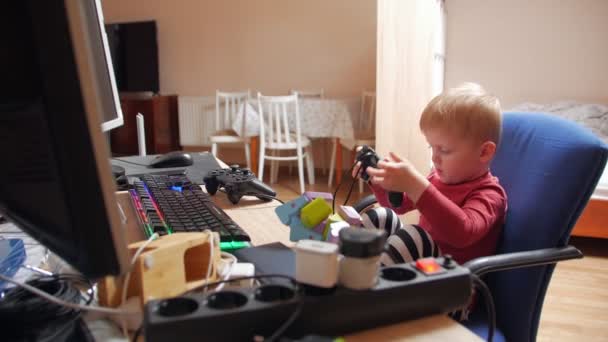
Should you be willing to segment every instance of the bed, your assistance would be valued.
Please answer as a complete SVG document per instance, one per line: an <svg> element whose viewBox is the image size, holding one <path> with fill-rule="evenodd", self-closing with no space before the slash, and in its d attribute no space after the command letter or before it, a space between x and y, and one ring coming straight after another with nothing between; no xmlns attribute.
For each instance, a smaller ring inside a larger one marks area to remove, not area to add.
<svg viewBox="0 0 608 342"><path fill-rule="evenodd" d="M543 112L562 117L576 122L589 129L597 136L608 144L608 107L604 105L598 104L582 103L574 101L561 101L549 104L523 103L509 109L508 111L521 112ZM573 230L572 235L577 236L608 238L608 168L606 168L603 173L593 194L588 204Z"/></svg>

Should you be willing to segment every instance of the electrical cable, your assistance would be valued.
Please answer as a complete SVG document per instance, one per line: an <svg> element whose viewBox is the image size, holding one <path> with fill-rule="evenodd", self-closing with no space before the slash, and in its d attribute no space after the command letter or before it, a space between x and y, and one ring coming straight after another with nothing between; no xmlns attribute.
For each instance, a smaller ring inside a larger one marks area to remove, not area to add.
<svg viewBox="0 0 608 342"><path fill-rule="evenodd" d="M357 178L352 178L352 181L348 192L343 205L347 205L349 199L351 195L355 184L357 180L355 179Z"/></svg>
<svg viewBox="0 0 608 342"><path fill-rule="evenodd" d="M262 194L246 193L243 195L247 195L254 196L264 198L264 199L275 200L281 203L282 204L284 204L284 201L281 200L276 197L268 195Z"/></svg>
<svg viewBox="0 0 608 342"><path fill-rule="evenodd" d="M332 213L335 213L335 200L339 189L342 183L341 181L336 187L336 188L333 194L332 205ZM352 174L352 171L357 164L357 160L350 168L348 172ZM353 178L353 184L355 179L356 178ZM351 189L352 191L352 187L351 185ZM348 196L347 199L348 201ZM350 192L349 193L350 195Z"/></svg>
<svg viewBox="0 0 608 342"><path fill-rule="evenodd" d="M230 253L224 252L222 250L221 255L223 257L227 257L230 261L228 266L229 268L224 277L223 276L223 280L228 280L230 277L232 273L234 266L238 261L236 257ZM218 286L215 290L216 292L222 290L223 288L227 283L228 282L226 282L219 285Z"/></svg>
<svg viewBox="0 0 608 342"><path fill-rule="evenodd" d="M45 299L50 302L67 307L78 310L85 310L99 312L108 314L125 315L139 314L139 311L130 311L119 309L112 308L108 307L94 306L89 306L76 303L69 302L62 299L63 298L58 298L48 293L26 283L21 282L6 276L0 273L0 279L11 283L20 287Z"/></svg>
<svg viewBox="0 0 608 342"><path fill-rule="evenodd" d="M304 299L303 301L301 297L299 297L298 305L294 311L290 316L272 335L263 341L267 341L266 340L270 342L277 340L276 339L281 337L282 335L297 318L302 311L304 304Z"/></svg>
<svg viewBox="0 0 608 342"><path fill-rule="evenodd" d="M135 332L132 339L133 342L137 342L138 339L142 331L143 327L141 324Z"/></svg>
<svg viewBox="0 0 608 342"><path fill-rule="evenodd" d="M284 201L281 200L276 197L268 195L250 192L246 192L248 193L244 193L241 195L253 196L271 200L275 200L281 203L282 204L284 204ZM224 193L227 194L226 190L224 189L218 189L219 191Z"/></svg>
<svg viewBox="0 0 608 342"><path fill-rule="evenodd" d="M487 341L492 342L494 333L496 326L496 316L495 307L491 293L491 292L483 280L476 275L471 273L471 277L473 281L474 287L480 291L483 296L486 307L487 314L488 320L488 336Z"/></svg>
<svg viewBox="0 0 608 342"><path fill-rule="evenodd" d="M131 274L134 267L141 254L148 245L153 241L160 237L158 233L153 233L146 242L145 242L138 248L133 257L130 264L128 272L125 275L123 281L121 295L121 302L120 306L122 307L126 304L128 286L130 279ZM121 322L121 326L124 337L128 337L126 324L124 318Z"/></svg>
<svg viewBox="0 0 608 342"><path fill-rule="evenodd" d="M33 294L23 286L19 286L3 291L0 303L0 320L5 328L2 332L2 337L11 340L38 340L51 341L65 338L74 332L75 324L81 316L81 309L66 306L60 303L54 303ZM93 284L87 279L79 275L71 274L62 275L41 276L28 281L26 285L41 291L49 296L53 296L65 302L74 304L83 301L89 306L94 297ZM12 283L17 283L10 278L0 274L1 278ZM86 296L80 291L79 287L87 287Z"/></svg>

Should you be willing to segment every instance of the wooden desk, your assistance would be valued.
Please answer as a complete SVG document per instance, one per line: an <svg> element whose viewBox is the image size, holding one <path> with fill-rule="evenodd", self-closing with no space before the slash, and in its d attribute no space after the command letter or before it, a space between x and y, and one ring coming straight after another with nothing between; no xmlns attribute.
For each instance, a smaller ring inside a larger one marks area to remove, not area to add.
<svg viewBox="0 0 608 342"><path fill-rule="evenodd" d="M482 341L479 337L457 322L444 315L438 315L368 330L346 336L348 341L440 341L447 340L451 342L462 341ZM275 213L274 208L280 204L276 201L269 203L261 201L254 197L247 196L242 198L238 205L232 205L228 200L226 195L218 192L213 198L215 203L219 206L239 224L250 236L254 245L266 244L278 241L288 246L292 246L293 242L289 241L289 229L281 223Z"/></svg>

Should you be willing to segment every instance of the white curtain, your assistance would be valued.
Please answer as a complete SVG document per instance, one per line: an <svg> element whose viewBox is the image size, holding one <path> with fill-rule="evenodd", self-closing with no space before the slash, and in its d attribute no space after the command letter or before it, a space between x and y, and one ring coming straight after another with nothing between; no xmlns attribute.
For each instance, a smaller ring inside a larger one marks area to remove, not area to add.
<svg viewBox="0 0 608 342"><path fill-rule="evenodd" d="M409 159L419 171L425 174L430 171L430 154L425 140L419 129L419 119L422 111L431 98L443 89L443 66L445 58L444 19L441 0L378 0L377 63L377 103L376 146L379 154L383 156L392 151Z"/></svg>
<svg viewBox="0 0 608 342"><path fill-rule="evenodd" d="M376 143L378 151L381 155L386 155L390 150L408 158L422 173L429 172L430 156L425 139L420 132L418 123L421 112L432 97L442 89L443 77L443 63L434 63L437 56L439 61L444 60L443 42L438 42L437 37L443 36L437 32L442 30L441 0L378 0L377 72L377 110Z"/></svg>

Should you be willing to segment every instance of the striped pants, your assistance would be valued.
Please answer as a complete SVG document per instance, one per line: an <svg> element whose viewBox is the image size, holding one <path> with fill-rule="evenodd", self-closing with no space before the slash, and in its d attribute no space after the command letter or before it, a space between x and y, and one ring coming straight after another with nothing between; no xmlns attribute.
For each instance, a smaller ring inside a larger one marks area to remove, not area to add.
<svg viewBox="0 0 608 342"><path fill-rule="evenodd" d="M361 215L364 226L368 228L384 229L387 233L388 238L387 243L387 247L380 260L381 263L386 266L394 264L405 263L426 257L437 257L440 253L439 247L434 242L429 234L423 229L417 225L404 225L396 214L392 209L383 207L377 207L367 211Z"/></svg>

